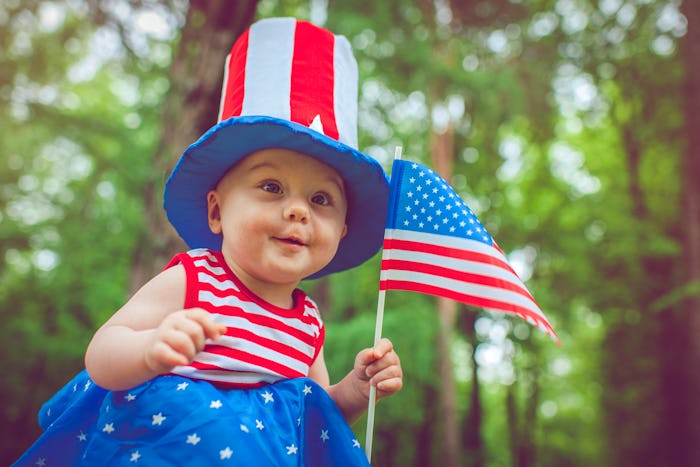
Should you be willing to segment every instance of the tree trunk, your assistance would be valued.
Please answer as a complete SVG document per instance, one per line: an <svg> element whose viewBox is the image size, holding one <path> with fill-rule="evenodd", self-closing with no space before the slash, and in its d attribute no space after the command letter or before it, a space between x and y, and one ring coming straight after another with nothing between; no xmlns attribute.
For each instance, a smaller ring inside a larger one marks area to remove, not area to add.
<svg viewBox="0 0 700 467"><path fill-rule="evenodd" d="M440 400L440 417L444 422L444 431L442 452L444 453L443 465L447 467L455 467L460 464L458 424L456 413L456 400L454 375L450 352L450 340L454 330L457 307L454 301L440 297L437 300L437 308L440 324L438 334L438 357L440 364L441 395ZM453 129L449 127L444 133L433 135L432 148L432 161L437 173L449 182L452 174L452 157L454 141Z"/></svg>
<svg viewBox="0 0 700 467"><path fill-rule="evenodd" d="M468 412L463 421L462 426L462 441L463 455L466 461L464 465L472 467L483 467L485 463L484 443L481 435L483 414L480 393L480 385L478 375L478 365L476 359L476 353L478 342L474 326L478 315L476 310L464 305L460 315L461 327L472 348L471 356L472 376L472 387L468 407Z"/></svg>
<svg viewBox="0 0 700 467"><path fill-rule="evenodd" d="M416 432L415 441L415 447L416 453L412 466L419 467L434 465L432 454L432 447L435 441L435 427L438 421L434 408L434 401L437 400L437 393L432 386L426 386L424 390L423 400L424 418L419 428Z"/></svg>
<svg viewBox="0 0 700 467"><path fill-rule="evenodd" d="M131 289L132 293L163 268L173 254L187 248L167 220L162 205L164 182L183 151L216 122L218 111L225 59L234 41L251 23L255 13L258 0L237 0L232 10L230 1L222 0L191 0L185 24L181 32L180 42L173 60L170 76L170 89L163 106L161 139L153 158L153 176L146 187L144 220L148 223L142 231L132 261Z"/></svg>
<svg viewBox="0 0 700 467"><path fill-rule="evenodd" d="M697 288L700 284L700 184L697 179L700 174L700 116L698 112L700 108L700 3L696 1L684 1L681 6L688 21L688 28L683 47L684 59L686 70L684 94L685 130L687 141L683 163L682 214L682 228L684 237L682 258L686 267L684 277L687 284L695 283L694 293L687 298L682 305L682 318L686 323L687 337L686 368L685 373L688 379L685 402L685 414L688 421L686 431L687 453L684 465L691 466L700 466L700 402L697 397L700 392L700 293Z"/></svg>

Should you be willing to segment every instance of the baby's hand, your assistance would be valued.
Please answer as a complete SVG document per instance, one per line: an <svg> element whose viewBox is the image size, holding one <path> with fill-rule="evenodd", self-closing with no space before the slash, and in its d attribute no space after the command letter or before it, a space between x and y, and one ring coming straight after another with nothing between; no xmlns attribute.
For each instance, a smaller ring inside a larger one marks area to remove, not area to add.
<svg viewBox="0 0 700 467"><path fill-rule="evenodd" d="M226 332L226 327L215 322L210 314L201 308L193 308L170 313L154 331L151 339L147 346L145 356L145 362L148 368L158 374L167 373L176 366L189 364L197 353L203 349L207 339L216 340Z"/></svg>
<svg viewBox="0 0 700 467"><path fill-rule="evenodd" d="M377 390L377 400L393 394L402 388L402 370L399 357L394 350L391 341L383 337L374 347L360 351L355 359L354 372L358 379L360 384L358 388L365 398L369 399L369 385L376 386Z"/></svg>

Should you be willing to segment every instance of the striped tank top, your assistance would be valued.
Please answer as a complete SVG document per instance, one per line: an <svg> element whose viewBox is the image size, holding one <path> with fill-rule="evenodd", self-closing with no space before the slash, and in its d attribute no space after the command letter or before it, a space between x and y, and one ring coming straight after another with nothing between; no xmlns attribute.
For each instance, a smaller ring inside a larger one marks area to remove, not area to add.
<svg viewBox="0 0 700 467"><path fill-rule="evenodd" d="M215 321L228 327L226 333L214 342L208 342L202 350L189 365L174 368L171 373L196 379L207 380L220 387L231 388L245 388L258 387L284 379L306 377L310 367L319 353L325 337L325 330L316 304L300 288L293 292L294 309L284 309L269 303L255 295L240 282L227 265L221 253L205 249L196 249L175 256L166 268L179 264L184 266L187 282L184 308L200 307L211 313Z"/></svg>

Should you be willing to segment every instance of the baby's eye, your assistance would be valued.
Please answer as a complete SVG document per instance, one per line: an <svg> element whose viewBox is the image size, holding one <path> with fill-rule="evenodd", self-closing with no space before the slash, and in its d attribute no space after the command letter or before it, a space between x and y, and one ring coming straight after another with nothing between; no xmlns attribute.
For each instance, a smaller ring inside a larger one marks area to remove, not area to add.
<svg viewBox="0 0 700 467"><path fill-rule="evenodd" d="M261 186L261 188L265 191L276 194L282 193L282 188L279 183L270 181L266 182L264 182Z"/></svg>
<svg viewBox="0 0 700 467"><path fill-rule="evenodd" d="M324 193L318 193L313 196L311 200L314 204L325 205L329 205L331 202L330 196Z"/></svg>

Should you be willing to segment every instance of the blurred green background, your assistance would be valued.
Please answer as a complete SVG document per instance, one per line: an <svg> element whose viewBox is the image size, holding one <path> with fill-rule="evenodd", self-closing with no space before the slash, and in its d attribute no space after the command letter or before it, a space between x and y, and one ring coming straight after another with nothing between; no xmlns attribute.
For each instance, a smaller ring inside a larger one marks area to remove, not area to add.
<svg viewBox="0 0 700 467"><path fill-rule="evenodd" d="M94 330L177 251L185 248L165 221L161 206L164 179L184 148L215 123L225 55L236 37L256 18L290 15L320 23L351 40L360 66L360 148L381 160L389 171L395 145L402 145L404 156L439 168L495 237L557 331L562 347L518 318L455 304L439 307L434 298L406 292L388 292L384 330L401 355L405 373L404 390L377 406L373 459L377 466L700 466L700 198L700 2L671 0L386 0L372 2L252 0L71 0L65 1L3 0L0 6L0 338L4 371L0 380L0 465L11 463L40 434L36 416L43 402L82 368L83 352ZM303 285L320 304L327 324L326 359L334 382L351 367L355 353L373 341L380 260L377 256L360 268ZM353 427L364 441L363 419Z"/></svg>

